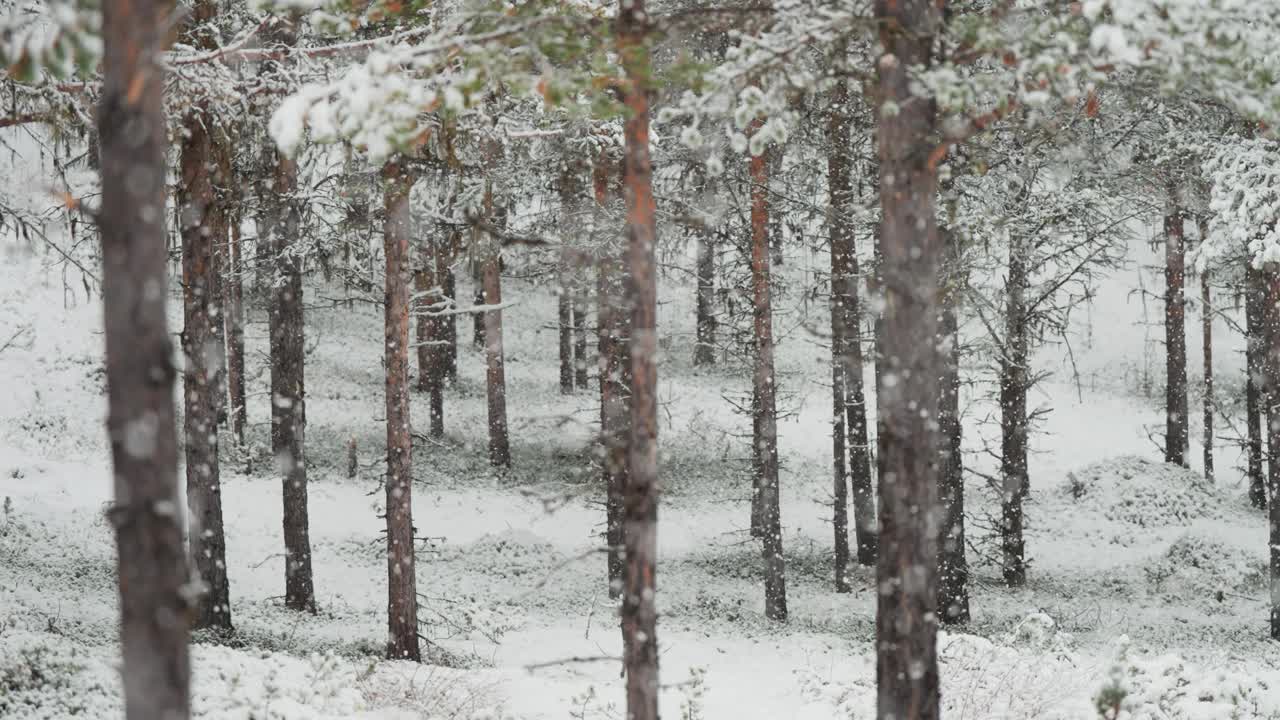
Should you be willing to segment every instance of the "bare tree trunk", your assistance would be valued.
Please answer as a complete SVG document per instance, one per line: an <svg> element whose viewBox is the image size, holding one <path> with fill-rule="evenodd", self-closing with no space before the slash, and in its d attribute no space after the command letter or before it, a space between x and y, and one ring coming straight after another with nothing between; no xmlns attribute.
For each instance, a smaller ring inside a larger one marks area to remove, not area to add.
<svg viewBox="0 0 1280 720"><path fill-rule="evenodd" d="M223 308L227 346L227 384L229 397L231 429L238 444L243 445L245 441L245 431L247 424L247 412L245 382L245 364L242 248L240 226L241 217L237 210L230 219L227 257L228 265L223 287Z"/></svg>
<svg viewBox="0 0 1280 720"><path fill-rule="evenodd" d="M696 306L696 341L693 362L695 366L715 364L716 329L717 323L714 313L715 283L715 231L705 228L696 231L697 249L696 275L697 279Z"/></svg>
<svg viewBox="0 0 1280 720"><path fill-rule="evenodd" d="M111 444L115 499L109 514L117 540L125 710L128 720L189 717L188 605L182 594L188 575L178 511L177 437L173 389L175 374L165 312L167 291L164 215L166 126L163 106L164 68L160 61L165 30L170 20L170 4L151 0L107 0L103 6L103 85L97 120L101 151L102 200L99 221L103 258L103 292L108 400L107 429Z"/></svg>
<svg viewBox="0 0 1280 720"><path fill-rule="evenodd" d="M787 617L785 569L780 518L779 477L776 420L776 388L773 355L773 338L770 287L769 203L768 192L769 171L766 154L751 157L749 166L751 178L752 276L755 351L753 381L754 386L755 444L759 452L759 491L763 525L762 549L765 567L765 614L770 620L785 621ZM754 122L753 132L759 129L761 121Z"/></svg>
<svg viewBox="0 0 1280 720"><path fill-rule="evenodd" d="M274 151L274 168L271 174L272 188L263 197L259 242L269 244L276 282L271 287L268 307L271 367L272 449L282 481L285 558L285 606L291 609L315 612L310 542L305 455L305 357L302 270L300 257L292 251L291 245L299 236L300 213L295 196L297 189L297 165L292 159ZM291 46L295 40L295 29L280 22L271 28L269 42ZM279 66L273 61L265 71L270 75L281 73Z"/></svg>
<svg viewBox="0 0 1280 720"><path fill-rule="evenodd" d="M934 36L942 30L945 0L876 1L875 12L885 53L877 63L879 103L893 103L896 114L877 109L882 217L881 248L883 256L884 329L877 354L884 366L876 389L879 411L880 529L877 574L877 716L883 720L934 720L939 717L939 681L936 646L937 502L938 479L936 423L941 365L936 343L938 319L938 275L943 253L936 222L934 199L937 191L936 144L937 108L931 99L914 95L910 69L931 63Z"/></svg>
<svg viewBox="0 0 1280 720"><path fill-rule="evenodd" d="M472 272L475 288L473 301L475 305L485 305L485 294L484 287L487 258L479 258L472 261ZM473 347L479 350L483 350L487 347L486 342L486 313L473 313L473 334L472 339Z"/></svg>
<svg viewBox="0 0 1280 720"><path fill-rule="evenodd" d="M1171 184L1168 189L1169 201L1164 222L1166 243L1165 294L1166 372L1166 429L1165 462L1186 466L1189 440L1186 361L1185 318L1185 247L1182 210L1179 204L1177 187Z"/></svg>
<svg viewBox="0 0 1280 720"><path fill-rule="evenodd" d="M624 70L623 101L629 111L624 127L624 183L626 203L629 279L627 298L631 315L630 340L632 414L628 450L629 473L624 504L625 581L621 607L628 720L658 720L658 655L655 606L658 514L656 272L654 251L657 240L649 140L649 86L651 71L646 36L650 21L644 0L620 0L616 22L618 51Z"/></svg>
<svg viewBox="0 0 1280 720"><path fill-rule="evenodd" d="M877 536L863 377L864 363L860 333L859 271L852 224L854 191L851 174L852 132L847 81L841 79L832 90L832 106L828 129L828 185L832 215L829 229L831 248L833 386L839 386L837 402L844 417L836 422L832 432L844 432L847 437L837 440L833 436L833 452L847 451L849 478L852 488L858 563L869 566L876 564ZM837 565L848 572L847 501L839 498L848 495L841 480L836 480L841 487L837 488ZM839 563L843 544L844 564ZM837 591L841 585L837 576Z"/></svg>
<svg viewBox="0 0 1280 720"><path fill-rule="evenodd" d="M585 389L589 387L587 339L588 331L587 319L588 311L588 302L586 296L579 287L579 283L575 280L574 286L575 290L573 298L573 322L574 326L575 382L576 388Z"/></svg>
<svg viewBox="0 0 1280 720"><path fill-rule="evenodd" d="M449 315L443 323L444 337L447 343L444 358L444 373L447 380L454 383L457 379L458 339L457 322L457 315ZM457 299L456 274L450 262L440 269L444 284L444 293L449 303L450 308L456 307ZM460 240L453 238L450 245L455 248L460 244Z"/></svg>
<svg viewBox="0 0 1280 720"><path fill-rule="evenodd" d="M1203 361L1203 455L1204 473L1206 480L1213 482L1214 476L1214 391L1212 359L1213 355L1212 344L1212 310L1209 272L1207 268L1201 274L1201 298ZM1201 239L1207 236L1207 221L1201 218L1200 225Z"/></svg>
<svg viewBox="0 0 1280 720"><path fill-rule="evenodd" d="M182 242L184 316L183 347L185 359L184 388L185 410L184 414L189 556L204 588L195 612L194 627L231 630L229 587L226 569L226 546L222 512L217 423L221 353L217 334L218 302L214 243L217 239L217 207L210 169L214 162L210 130L213 119L198 105L183 118L178 203ZM196 4L192 21L198 28L213 19L217 7L205 0ZM186 41L200 48L209 44L188 31Z"/></svg>
<svg viewBox="0 0 1280 720"><path fill-rule="evenodd" d="M1264 296L1262 305L1265 346L1265 357L1263 361L1265 380L1265 391L1264 396L1267 406L1267 429L1268 447L1273 450L1280 447L1280 392L1276 392L1276 388L1280 388L1280 267L1275 263L1269 263L1261 271ZM1280 463L1273 456L1268 463L1269 523L1270 637L1280 641L1280 503L1276 500L1280 487Z"/></svg>
<svg viewBox="0 0 1280 720"><path fill-rule="evenodd" d="M1002 418L1001 467L1002 487L1001 532L1004 582L1011 587L1020 587L1026 583L1025 544L1023 530L1023 502L1029 490L1028 461L1028 424L1026 396L1029 385L1029 363L1026 294L1028 279L1028 239L1015 233L1010 238L1008 274L1006 292L1004 348L1000 359L1000 402Z"/></svg>
<svg viewBox="0 0 1280 720"><path fill-rule="evenodd" d="M597 321L599 380L601 411L602 479L606 492L606 542L608 546L607 565L610 597L615 598L621 595L624 576L623 553L623 497L627 485L628 463L627 453L631 421L630 390L629 319L624 296L623 259L616 243L607 241L607 246L597 264ZM606 152L602 152L593 170L594 197L601 217L608 202L608 185L612 164Z"/></svg>
<svg viewBox="0 0 1280 720"><path fill-rule="evenodd" d="M1263 466L1263 443L1261 414L1266 402L1262 389L1265 384L1264 370L1265 342L1264 311L1265 293L1262 273L1246 261L1245 303L1246 315L1246 417L1247 439L1247 473L1249 480L1249 498L1254 508L1267 509L1267 494Z"/></svg>
<svg viewBox="0 0 1280 720"><path fill-rule="evenodd" d="M498 467L509 467L511 463L506 405L505 364L503 342L502 309L488 309L483 313L484 323L489 440L489 460L491 465ZM482 268L482 282L483 304L491 307L501 306L500 251L496 238L485 236L484 241L484 258ZM492 200L486 193L486 209L492 217Z"/></svg>
<svg viewBox="0 0 1280 720"><path fill-rule="evenodd" d="M557 306L559 353L559 371L560 393L565 394L572 394L574 390L574 375L572 305L572 298L569 282L569 271L567 255L562 252L557 266Z"/></svg>
<svg viewBox="0 0 1280 720"><path fill-rule="evenodd" d="M943 356L938 420L941 438L939 500L941 512L938 553L938 597L939 619L945 624L961 624L969 622L968 568L965 547L962 429L959 400L960 386L959 364L960 360L959 324L957 317L957 307L962 289L961 248L950 222L942 237L947 246L947 268L943 275L942 309L937 345Z"/></svg>
<svg viewBox="0 0 1280 720"><path fill-rule="evenodd" d="M388 658L421 661L418 637L415 553L415 536L412 514L412 459L409 390L409 285L411 273L409 251L410 219L409 196L416 178L393 160L383 167L385 215L384 235L385 273L385 341L387 448L386 506L388 578Z"/></svg>

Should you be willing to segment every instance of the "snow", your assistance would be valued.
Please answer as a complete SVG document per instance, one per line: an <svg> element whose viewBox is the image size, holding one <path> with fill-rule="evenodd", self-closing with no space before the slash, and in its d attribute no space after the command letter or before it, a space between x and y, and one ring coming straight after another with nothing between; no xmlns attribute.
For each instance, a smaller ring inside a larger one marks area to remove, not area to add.
<svg viewBox="0 0 1280 720"><path fill-rule="evenodd" d="M250 314L250 449L239 452L224 438L223 494L235 635L228 641L199 635L193 648L193 702L198 718L621 718L620 639L600 552L603 518L591 445L599 404L593 392L561 397L557 389L553 291L511 279L504 319L514 469L497 475L485 463L483 362L464 337L458 384L447 391L444 439L415 446L414 522L422 538L418 567L427 664L384 661L386 571L379 480L384 439L381 312L375 307L315 308L308 313L307 456L317 616L298 615L283 608L280 487L269 460L267 377L253 370L266 350L265 314ZM1027 538L1031 559L1029 587L1013 592L1001 587L986 524L999 508L979 475L968 481L974 623L940 638L941 676L947 718L1097 718L1097 698L1122 697L1120 718L1268 718L1280 713L1280 663L1266 635L1266 520L1247 506L1234 448L1220 445L1218 483L1161 463L1145 427L1162 421L1158 400L1143 390L1144 365L1162 366L1159 348L1134 329L1143 309L1126 299L1148 257L1135 245L1131 266L1103 282L1091 311L1073 317L1076 365L1054 346L1037 355L1036 366L1062 372L1036 389L1031 402L1055 407L1033 438ZM749 389L739 367L691 368L693 288L675 275L663 278L659 324L663 485L658 574L664 715L694 718L872 718L874 705L874 575L867 567L852 570L853 593L837 596L831 588L829 389L822 341L802 328L825 326L823 303L783 291L778 294L781 484L791 621L783 628L763 618L760 552L747 533L747 421L729 402ZM106 717L120 714L114 540L103 513L111 498L101 353L101 307L81 292L67 295L50 256L7 245L0 272L1 335L17 322L31 324L30 341L0 352L0 498L0 716L10 718ZM989 386L965 389L966 463L980 473L995 469L980 449L991 437ZM795 251L779 269L800 288L827 259ZM1219 377L1240 371L1222 326ZM346 479L347 447L355 439L361 474ZM414 417L425 423L426 398L414 393ZM964 373L990 383L976 357Z"/></svg>

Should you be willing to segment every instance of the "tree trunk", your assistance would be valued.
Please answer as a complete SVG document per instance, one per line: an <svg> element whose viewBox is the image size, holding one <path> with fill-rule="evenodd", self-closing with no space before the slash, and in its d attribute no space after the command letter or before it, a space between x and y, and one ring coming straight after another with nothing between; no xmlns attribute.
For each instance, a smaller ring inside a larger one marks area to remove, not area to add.
<svg viewBox="0 0 1280 720"><path fill-rule="evenodd" d="M219 467L217 417L219 401L219 341L215 330L218 316L217 277L214 250L218 212L210 170L214 161L210 131L213 119L199 106L184 116L177 204L179 211L182 245L184 316L183 346L184 358L184 414L189 556L204 588L197 605L193 627L230 631L231 619ZM199 26L212 20L216 7L206 0L196 4L192 21ZM207 45L188 33L187 42L202 47Z"/></svg>
<svg viewBox="0 0 1280 720"><path fill-rule="evenodd" d="M458 373L458 347L457 314L447 316L443 324L444 338L447 344L444 356L444 376L450 382L456 382ZM439 271L444 280L444 293L450 309L456 308L457 302L456 274L450 261ZM460 240L451 239L451 247L455 248L460 244Z"/></svg>
<svg viewBox="0 0 1280 720"><path fill-rule="evenodd" d="M696 231L697 249L696 276L697 280L696 303L696 341L693 362L695 366L715 364L716 329L717 323L714 313L715 283L715 231L704 228Z"/></svg>
<svg viewBox="0 0 1280 720"><path fill-rule="evenodd" d="M1212 311L1209 272L1207 268L1201 275L1201 297L1203 364L1203 460L1205 477L1211 484L1214 479L1214 397L1212 356ZM1200 223L1201 239L1207 236L1207 221L1202 219Z"/></svg>
<svg viewBox="0 0 1280 720"><path fill-rule="evenodd" d="M484 287L487 256L473 260L472 265L472 274L475 288L473 301L475 305L485 305L485 294ZM473 335L472 339L473 347L479 350L483 350L487 347L486 342L486 313L473 313Z"/></svg>
<svg viewBox="0 0 1280 720"><path fill-rule="evenodd" d="M755 358L753 380L756 401L753 410L757 420L755 442L760 454L760 501L764 526L762 549L765 567L765 614L770 620L785 621L787 616L785 569L780 518L779 476L776 421L776 390L770 285L769 202L768 193L769 171L767 153L751 157L749 165L751 178L752 275ZM753 132L758 130L761 122L757 119Z"/></svg>
<svg viewBox="0 0 1280 720"><path fill-rule="evenodd" d="M628 471L627 449L631 423L630 390L629 320L624 294L623 259L617 243L606 240L606 246L597 264L597 321L599 380L601 412L602 483L606 491L606 541L608 548L607 566L610 598L617 598L621 595L624 576L623 553L623 500ZM603 151L593 170L594 195L601 217L608 200L608 186L611 162Z"/></svg>
<svg viewBox="0 0 1280 720"><path fill-rule="evenodd" d="M1269 263L1261 272L1264 291L1263 318L1265 345L1265 357L1263 361L1265 377L1265 389L1264 396L1267 406L1267 430L1268 448L1280 448L1280 393L1274 390L1280 386L1280 265ZM1268 490L1271 500L1269 507L1269 569L1270 591L1270 637L1280 641L1280 502L1275 501L1280 490L1280 464L1273 456L1268 463Z"/></svg>
<svg viewBox="0 0 1280 720"><path fill-rule="evenodd" d="M447 303L444 298L439 271L441 264L439 257L441 252L431 240L424 235L418 245L418 268L413 272L417 299L415 314L417 319L418 390L429 395L429 435L434 438L444 437L443 418L443 387L446 352L443 319L438 315Z"/></svg>
<svg viewBox="0 0 1280 720"><path fill-rule="evenodd" d="M937 500L938 480L936 423L941 365L936 343L938 319L938 274L943 252L937 228L934 201L937 190L936 144L937 108L931 99L914 95L910 69L930 64L934 37L942 28L945 0L876 1L875 12L885 53L878 61L878 102L894 104L895 114L877 107L882 218L881 244L885 326L877 353L883 365L877 389L879 416L880 531L877 570L877 716L883 720L935 720L939 715L939 681L936 646Z"/></svg>
<svg viewBox="0 0 1280 720"><path fill-rule="evenodd" d="M621 609L628 720L658 720L658 665L655 592L658 511L656 273L654 249L657 241L649 140L649 98L651 71L646 36L650 21L644 0L620 0L616 22L618 50L626 76L622 94L628 113L624 128L624 177L629 276L627 302L631 315L630 340L632 414L628 450L629 475L624 502L625 583Z"/></svg>
<svg viewBox="0 0 1280 720"><path fill-rule="evenodd" d="M229 396L231 429L238 445L244 446L247 421L247 412L245 382L245 366L242 246L240 228L241 217L237 205L228 218L229 233L226 257L227 263L222 286L223 294L223 314L227 347L226 381ZM229 184L234 186L236 179L229 177Z"/></svg>
<svg viewBox="0 0 1280 720"><path fill-rule="evenodd" d="M1247 473L1249 480L1249 496L1251 504L1258 509L1267 509L1267 494L1263 466L1263 448L1261 413L1266 401L1262 389L1265 384L1264 369L1265 345L1264 309L1265 295L1262 273L1246 261L1245 303L1246 315L1246 417L1247 439Z"/></svg>
<svg viewBox="0 0 1280 720"><path fill-rule="evenodd" d="M844 432L847 437L833 440L833 452L842 454L836 469L844 465L843 453L847 451L849 478L852 487L858 563L869 566L876 564L877 536L863 377L864 363L860 333L859 271L852 224L854 191L851 174L852 131L847 81L841 79L832 90L832 107L828 125L828 188L832 213L829 230L831 249L831 295L833 371L833 398L840 406L834 410L845 417L836 420L832 433ZM847 571L848 558L847 495L843 480L837 478L836 495L837 591L841 585L839 573Z"/></svg>
<svg viewBox="0 0 1280 720"><path fill-rule="evenodd" d="M171 6L150 0L109 0L103 4L103 85L97 119L101 148L102 203L98 221L102 241L105 356L108 397L107 429L111 445L115 500L108 515L116 531L125 712L129 720L160 718L184 719L190 715L187 605L182 591L189 579L178 512L177 445L173 384L172 346L166 324L165 157L166 131L163 104L164 70L160 59Z"/></svg>
<svg viewBox="0 0 1280 720"><path fill-rule="evenodd" d="M1025 544L1023 530L1023 502L1029 490L1027 392L1029 385L1029 363L1026 294L1028 282L1028 239L1014 233L1010 238L1008 274L1006 292L1004 347L1000 360L1001 453L1002 500L1001 517L1002 567L1004 582L1011 587L1020 587L1026 583Z"/></svg>
<svg viewBox="0 0 1280 720"><path fill-rule="evenodd" d="M939 619L945 624L963 624L969 621L968 569L965 548L963 461L962 450L962 426L959 403L960 381L959 369L960 349L957 307L962 289L961 255L958 238L949 224L942 237L947 246L947 268L943 275L942 307L937 345L943 356L938 418L941 437L939 483L939 501L941 508L938 553L938 597Z"/></svg>
<svg viewBox="0 0 1280 720"><path fill-rule="evenodd" d="M506 406L505 364L503 342L502 310L496 306L501 306L500 251L496 238L485 236L483 240L484 254L482 269L482 304L492 308L483 313L484 325L489 441L489 462L496 467L509 467L511 463ZM486 209L492 217L492 201L486 192Z"/></svg>
<svg viewBox="0 0 1280 720"><path fill-rule="evenodd" d="M1179 204L1177 187L1171 184L1168 190L1169 195L1164 224L1166 244L1165 296L1166 372L1166 429L1165 462L1185 466L1189 440L1186 359L1184 286L1185 280L1185 253L1182 209Z"/></svg>
<svg viewBox="0 0 1280 720"><path fill-rule="evenodd" d="M588 303L586 295L578 288L578 284L575 280L575 290L573 306L573 316L575 343L575 384L578 389L585 389L589 387L587 340L588 332L587 318L588 312Z"/></svg>
<svg viewBox="0 0 1280 720"><path fill-rule="evenodd" d="M409 389L409 284L411 276L409 250L410 221L409 198L415 178L393 159L383 167L385 215L384 235L385 273L385 337L387 452L386 503L388 578L388 658L421 661L418 637L415 555L415 534L412 515L412 464Z"/></svg>
<svg viewBox="0 0 1280 720"><path fill-rule="evenodd" d="M569 265L566 253L562 252L557 266L557 305L559 353L559 378L561 394L572 394L574 390L574 376L572 302L572 296L569 283Z"/></svg>

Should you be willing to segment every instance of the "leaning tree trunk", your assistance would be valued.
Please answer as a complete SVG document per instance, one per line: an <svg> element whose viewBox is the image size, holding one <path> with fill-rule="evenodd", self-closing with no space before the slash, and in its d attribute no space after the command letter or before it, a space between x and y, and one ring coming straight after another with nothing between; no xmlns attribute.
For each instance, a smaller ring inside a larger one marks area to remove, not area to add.
<svg viewBox="0 0 1280 720"><path fill-rule="evenodd" d="M1265 292L1262 272L1246 262L1245 300L1246 320L1246 415L1247 441L1247 473L1249 480L1249 499L1254 508L1263 509L1267 508L1267 495L1263 464L1263 444L1261 414L1266 402L1262 389L1265 384L1264 374L1265 341L1264 314Z"/></svg>
<svg viewBox="0 0 1280 720"><path fill-rule="evenodd" d="M704 227L696 230L697 251L696 272L697 283L696 300L696 341L693 362L695 366L704 365L713 365L715 361L716 329L717 321L714 314L716 233L713 229Z"/></svg>
<svg viewBox="0 0 1280 720"><path fill-rule="evenodd" d="M125 713L129 720L189 717L190 708L186 585L189 579L178 512L177 445L173 384L172 346L166 323L165 168L166 129L163 105L164 72L161 57L171 5L153 0L107 0L103 6L103 85L97 119L100 147L102 200L98 221L102 242L105 357L108 399L107 428L111 446L115 499L108 515L116 531Z"/></svg>
<svg viewBox="0 0 1280 720"><path fill-rule="evenodd" d="M385 215L384 235L385 273L385 337L387 452L386 503L388 582L388 658L421 661L418 637L414 528L412 514L412 465L409 387L409 289L411 270L409 251L410 218L409 197L415 178L393 159L383 167Z"/></svg>
<svg viewBox="0 0 1280 720"><path fill-rule="evenodd" d="M945 624L963 624L969 621L968 569L965 546L962 429L959 400L960 394L960 348L957 309L963 282L959 241L950 219L942 237L947 246L947 267L943 275L942 309L937 344L943 356L938 416L941 439L939 481L940 525L938 551L938 596L939 620ZM954 218L955 203L950 201L950 215Z"/></svg>
<svg viewBox="0 0 1280 720"><path fill-rule="evenodd" d="M1185 283L1185 256L1183 219L1176 186L1169 185L1169 201L1164 222L1166 244L1165 291L1166 379L1166 419L1165 462L1185 466L1189 440L1186 359L1184 287Z"/></svg>
<svg viewBox="0 0 1280 720"><path fill-rule="evenodd" d="M753 321L755 347L753 381L754 387L755 445L759 452L759 479L758 484L763 525L762 548L765 570L765 614L770 620L785 621L787 616L785 569L780 518L779 476L776 419L776 390L770 284L769 205L767 152L750 158L751 198ZM752 130L757 132L761 122L757 119Z"/></svg>
<svg viewBox="0 0 1280 720"><path fill-rule="evenodd" d="M629 111L624 127L624 181L626 204L629 279L627 301L631 315L631 423L628 450L629 473L624 505L625 578L621 612L626 676L627 714L628 720L657 720L658 670L655 591L658 510L656 276L655 248L657 239L649 140L649 86L651 71L646 35L651 21L644 0L620 0L616 22L618 50L626 76L623 86L623 102Z"/></svg>
<svg viewBox="0 0 1280 720"><path fill-rule="evenodd" d="M1264 366L1267 412L1267 436L1269 449L1280 448L1280 393L1274 390L1280 387L1280 264L1268 263L1261 272L1264 290L1263 317L1265 349ZM1273 456L1268 463L1268 490L1271 500L1269 507L1269 569L1270 591L1270 634L1272 639L1280 640L1280 502L1275 501L1280 490L1280 464Z"/></svg>
<svg viewBox="0 0 1280 720"><path fill-rule="evenodd" d="M501 306L500 251L497 239L487 233L482 236L483 253L482 276L482 304L488 308L483 312L486 367L486 379L489 439L488 451L490 464L496 467L509 467L511 463L506 405L505 362L503 344L503 322ZM486 192L486 209L492 217L492 200Z"/></svg>
<svg viewBox="0 0 1280 720"><path fill-rule="evenodd" d="M184 116L180 160L180 181L177 198L182 240L184 319L183 343L184 359L184 411L189 558L206 591L199 597L193 627L228 631L232 628L221 495L217 420L221 371L218 333L214 332L218 320L217 271L214 244L218 240L216 199L210 169L214 162L211 132L213 119L202 106L196 106ZM207 0L197 3L192 20L197 29L212 19L217 7ZM186 39L191 44L208 49L203 35L189 32Z"/></svg>
<svg viewBox="0 0 1280 720"><path fill-rule="evenodd" d="M938 480L936 423L941 362L935 345L938 320L938 274L943 254L934 205L937 189L936 144L937 108L931 99L914 95L917 88L909 69L930 64L934 34L941 31L946 0L902 0L874 3L882 44L886 52L877 63L879 103L877 111L880 169L882 280L884 323L877 354L883 365L877 387L879 418L880 531L876 582L877 716L883 720L935 720L939 715L939 680L936 649L937 499ZM892 103L898 112L884 112L883 103Z"/></svg>
<svg viewBox="0 0 1280 720"><path fill-rule="evenodd" d="M623 552L623 501L628 472L627 450L631 424L630 390L629 320L624 294L623 259L616 243L605 240L605 250L597 263L597 320L599 379L601 412L602 480L606 493L606 542L608 546L607 566L610 598L616 598L621 594L624 577ZM608 184L611 162L603 151L593 171L594 193L598 212L602 215L608 201Z"/></svg>
<svg viewBox="0 0 1280 720"><path fill-rule="evenodd" d="M1209 272L1207 267L1200 276L1203 362L1203 454L1204 476L1211 483L1214 477L1214 390L1212 361L1213 357L1212 344L1212 323L1211 294ZM1202 240L1207 234L1207 222L1202 219L1200 223L1200 231Z"/></svg>
<svg viewBox="0 0 1280 720"><path fill-rule="evenodd" d="M1010 238L1008 276L1006 285L1005 336L1000 360L1001 464L1002 493L1001 519L1002 572L1005 583L1012 588L1025 585L1026 575L1023 505L1029 490L1027 393L1029 386L1028 324L1026 298L1029 268L1029 240L1015 233Z"/></svg>

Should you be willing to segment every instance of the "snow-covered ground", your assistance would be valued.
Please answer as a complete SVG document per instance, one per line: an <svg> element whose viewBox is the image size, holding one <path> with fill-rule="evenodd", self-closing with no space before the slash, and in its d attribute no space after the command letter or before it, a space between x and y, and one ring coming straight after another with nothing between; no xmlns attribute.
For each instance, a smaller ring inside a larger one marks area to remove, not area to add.
<svg viewBox="0 0 1280 720"><path fill-rule="evenodd" d="M565 398L557 390L554 300L546 288L511 281L503 294L519 303L506 313L508 399L515 468L498 477L486 465L482 358L464 342L458 384L446 393L446 440L415 446L415 519L419 535L435 538L420 556L418 581L431 663L422 665L379 660L385 629L385 577L378 484L384 443L381 310L371 306L325 307L330 290L308 292L307 438L317 617L294 614L282 608L281 503L268 452L265 315L254 311L248 330L252 448L238 457L224 439L223 483L235 636L229 640L197 639L192 660L195 710L208 718L623 718L619 633L604 579L602 494L590 458L598 399L589 391ZM1245 500L1238 451L1222 442L1215 486L1191 472L1162 466L1147 429L1163 422L1158 401L1143 397L1142 368L1163 366L1135 299L1136 270L1109 279L1073 335L1074 367L1060 348L1047 349L1036 362L1058 373L1033 393L1031 404L1053 406L1034 439L1028 519L1030 585L1017 593L1002 587L986 536L996 505L979 474L969 478L973 624L941 640L945 715L949 718L1096 718L1099 691L1117 684L1126 692L1123 718L1280 718L1280 656L1266 632L1265 521ZM793 295L780 298L778 375L786 417L779 424L790 620L784 627L764 619L759 547L748 537L747 419L731 409L749 377L740 367L691 368L692 289L671 276L663 280L660 436L665 489L660 521L659 609L663 715L673 718L870 718L874 716L873 577L860 567L852 594L836 595L831 584L829 377L821 338L803 328L826 326L822 306ZM0 717L106 717L119 713L113 537L101 514L110 497L99 304L80 289L67 292L52 257L9 246L0 262L0 342L30 324L0 359ZM976 356L966 367L966 441L971 467L983 474L995 469L981 439L999 437L989 422L991 378ZM346 479L346 446L356 440L363 473ZM1219 373L1239 372L1222 327ZM798 281L813 258L796 255L784 270ZM425 418L425 398L414 394L414 417Z"/></svg>

